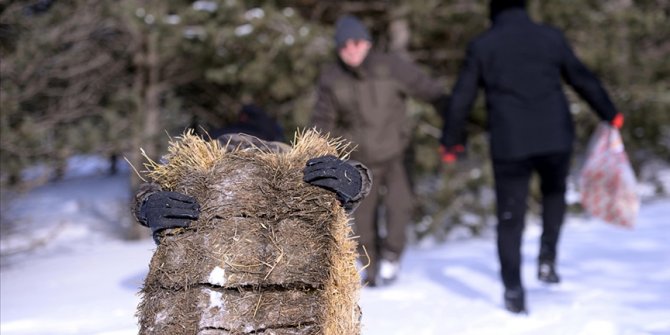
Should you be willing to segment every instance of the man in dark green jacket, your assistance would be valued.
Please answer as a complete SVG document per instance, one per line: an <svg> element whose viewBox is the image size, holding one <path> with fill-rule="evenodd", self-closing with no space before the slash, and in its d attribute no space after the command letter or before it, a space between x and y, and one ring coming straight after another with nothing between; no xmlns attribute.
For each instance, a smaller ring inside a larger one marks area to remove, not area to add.
<svg viewBox="0 0 670 335"><path fill-rule="evenodd" d="M372 172L374 180L371 192L354 214L355 231L359 237L359 248L363 263L367 263L366 254L369 261L365 278L370 286L388 283L396 278L400 260L405 244L405 229L411 219L412 203L411 191L403 163L404 155L410 140L410 130L406 112L406 98L411 97L438 105L446 99L444 86L423 72L419 66L397 55L372 51L372 42L368 30L356 17L346 15L340 18L336 24L335 39L339 62L327 66L323 70L318 83L317 100L310 124L321 130L347 139L357 146L351 157L365 164ZM376 218L378 204L382 197L386 214L386 236L380 236Z"/></svg>

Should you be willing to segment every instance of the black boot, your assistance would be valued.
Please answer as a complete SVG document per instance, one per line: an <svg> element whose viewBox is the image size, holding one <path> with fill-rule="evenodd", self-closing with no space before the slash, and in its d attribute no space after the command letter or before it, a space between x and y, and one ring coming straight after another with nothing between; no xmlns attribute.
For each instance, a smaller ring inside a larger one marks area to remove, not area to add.
<svg viewBox="0 0 670 335"><path fill-rule="evenodd" d="M560 278L557 273L555 267L555 263L552 261L539 261L538 268L538 279L542 282L549 284L555 284L560 282Z"/></svg>
<svg viewBox="0 0 670 335"><path fill-rule="evenodd" d="M525 302L525 295L524 291L522 287L517 287L519 288L506 289L504 293L504 300L505 308L509 311L516 314L527 314Z"/></svg>

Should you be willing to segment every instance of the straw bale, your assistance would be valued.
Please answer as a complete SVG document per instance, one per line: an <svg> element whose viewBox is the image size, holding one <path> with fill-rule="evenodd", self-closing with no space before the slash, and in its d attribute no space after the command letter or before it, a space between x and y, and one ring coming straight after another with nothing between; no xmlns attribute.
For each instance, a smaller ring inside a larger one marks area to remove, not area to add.
<svg viewBox="0 0 670 335"><path fill-rule="evenodd" d="M216 141L207 142L189 133L171 142L165 165L148 162L148 177L165 188L194 196L201 206L201 217L186 229L179 228L164 233L150 264L150 270L142 290L142 301L138 309L142 334L318 334L347 335L360 333L360 311L357 305L360 280L354 264L357 254L348 219L333 193L302 182L302 170L308 159L328 154L346 158L346 144L327 138L314 131L308 131L297 135L293 145L288 151L280 152L259 146L245 147L220 146Z"/></svg>
<svg viewBox="0 0 670 335"><path fill-rule="evenodd" d="M254 331L258 334L274 334L282 331L288 334L319 334L318 316L324 312L316 308L305 308L305 306L320 306L319 302L322 298L318 290L285 290L265 292L258 292L251 290L230 290L212 287L199 286L180 291L162 290L156 291L145 307L150 313L144 316L148 319L153 319L154 322L145 322L153 328L140 331L161 334L186 334L189 328L196 330L190 334L202 334L204 330L221 331L225 334L242 334Z"/></svg>

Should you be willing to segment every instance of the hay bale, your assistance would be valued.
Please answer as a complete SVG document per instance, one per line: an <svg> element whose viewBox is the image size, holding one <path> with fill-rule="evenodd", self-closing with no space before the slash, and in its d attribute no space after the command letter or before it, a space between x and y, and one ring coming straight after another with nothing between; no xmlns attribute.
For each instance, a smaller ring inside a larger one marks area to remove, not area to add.
<svg viewBox="0 0 670 335"><path fill-rule="evenodd" d="M150 269L141 292L142 300L138 308L140 334L318 334L347 335L360 333L360 311L357 305L360 282L355 266L356 246L347 217L333 193L303 182L302 171L308 159L328 154L345 156L346 145L322 136L313 130L297 135L293 146L285 152L272 152L261 146L249 148L224 148L216 141L205 141L189 132L171 143L165 166L149 161L147 176L164 188L194 196L201 205L201 217L186 229L175 229L164 233L151 261Z"/></svg>

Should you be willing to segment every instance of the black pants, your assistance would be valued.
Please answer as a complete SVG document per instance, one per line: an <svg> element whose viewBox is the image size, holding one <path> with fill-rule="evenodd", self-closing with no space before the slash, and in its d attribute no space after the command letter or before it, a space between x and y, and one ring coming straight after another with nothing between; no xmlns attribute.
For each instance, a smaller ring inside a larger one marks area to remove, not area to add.
<svg viewBox="0 0 670 335"><path fill-rule="evenodd" d="M554 261L561 227L564 219L566 207L565 199L566 181L569 170L571 152L535 156L519 160L493 160L493 167L496 190L497 212L497 245L503 283L506 288L521 287L521 245L526 213L530 179L533 171L537 172L540 176L542 199L542 218L543 228L539 256L539 260Z"/></svg>

